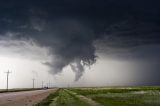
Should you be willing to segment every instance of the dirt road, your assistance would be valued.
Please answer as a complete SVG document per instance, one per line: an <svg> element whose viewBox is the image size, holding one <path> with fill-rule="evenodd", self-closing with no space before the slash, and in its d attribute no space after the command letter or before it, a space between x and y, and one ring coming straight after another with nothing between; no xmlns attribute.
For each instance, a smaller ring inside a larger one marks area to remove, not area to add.
<svg viewBox="0 0 160 106"><path fill-rule="evenodd" d="M16 92L4 93L0 93L0 106L32 106L36 104L48 96L51 92L55 92L57 90L55 89L51 89L47 90L40 90L32 91Z"/></svg>

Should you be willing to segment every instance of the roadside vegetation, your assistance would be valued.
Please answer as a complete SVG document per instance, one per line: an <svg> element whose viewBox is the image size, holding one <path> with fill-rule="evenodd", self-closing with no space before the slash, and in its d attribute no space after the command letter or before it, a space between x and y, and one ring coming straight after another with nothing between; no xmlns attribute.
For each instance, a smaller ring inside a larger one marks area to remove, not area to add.
<svg viewBox="0 0 160 106"><path fill-rule="evenodd" d="M121 88L115 87L117 88L112 87L114 88L78 88L68 89L70 90L77 93L78 94L88 97L104 106L160 106L160 87L127 87Z"/></svg>
<svg viewBox="0 0 160 106"><path fill-rule="evenodd" d="M45 99L41 102L36 105L37 106L89 106L88 104L80 100L79 98L72 94L68 92L64 89L60 89L58 90L54 93L51 94Z"/></svg>
<svg viewBox="0 0 160 106"><path fill-rule="evenodd" d="M74 95L72 95L72 94L68 92L63 89L61 89L59 93L59 96L56 103L56 106L90 106L88 104L84 102Z"/></svg>
<svg viewBox="0 0 160 106"><path fill-rule="evenodd" d="M42 101L39 103L35 105L37 106L49 106L53 101L54 103L54 98L56 98L59 94L59 90L55 91L57 92L52 93L46 98Z"/></svg>
<svg viewBox="0 0 160 106"><path fill-rule="evenodd" d="M40 103L35 106L97 106L101 105L104 106L160 106L160 87L114 87L110 88L106 87L107 88L76 88L60 89L56 92L51 94L44 100ZM84 100L87 100L87 97L90 101L91 99L95 102L92 102L92 105L90 103L90 102ZM100 104L98 105L93 105L97 103Z"/></svg>

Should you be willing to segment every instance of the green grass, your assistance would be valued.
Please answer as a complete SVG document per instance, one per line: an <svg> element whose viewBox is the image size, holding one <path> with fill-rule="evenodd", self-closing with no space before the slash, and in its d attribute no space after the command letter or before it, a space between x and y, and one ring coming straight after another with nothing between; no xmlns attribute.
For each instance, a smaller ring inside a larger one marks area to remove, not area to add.
<svg viewBox="0 0 160 106"><path fill-rule="evenodd" d="M54 93L52 93L46 98L42 101L35 106L48 106L53 102L53 98L57 97L59 94L59 90L58 90Z"/></svg>
<svg viewBox="0 0 160 106"><path fill-rule="evenodd" d="M88 104L80 100L80 99L73 95L62 89L61 89L59 93L59 96L56 102L56 106L90 106Z"/></svg>
<svg viewBox="0 0 160 106"><path fill-rule="evenodd" d="M54 93L51 94L45 99L41 102L36 105L37 106L89 106L88 104L82 101L74 95L73 95L65 90L64 89L60 89ZM56 98L56 99L54 102L53 100Z"/></svg>
<svg viewBox="0 0 160 106"><path fill-rule="evenodd" d="M160 87L137 87L121 88L115 87L117 88L82 88L70 89L70 90L82 95L89 97L95 101L100 103L101 104L105 106L160 106Z"/></svg>
<svg viewBox="0 0 160 106"><path fill-rule="evenodd" d="M94 94L98 94L113 93L125 93L135 91L143 91L141 90L146 91L150 91L151 90L156 91L160 91L160 87L152 87L148 86L150 87L121 87L123 88L116 87L106 88L108 87L104 88L72 88L68 90L71 90L85 96L86 95Z"/></svg>
<svg viewBox="0 0 160 106"><path fill-rule="evenodd" d="M82 95L88 97L104 106L160 106L160 87L126 87L122 88L115 87L117 88L111 87L113 88L109 88L105 87L107 88L71 88L67 90L63 89L61 89L55 93L54 93L50 95L44 100L40 103L35 106L89 106L89 105L81 100L75 95L69 92L70 91L75 92L80 95ZM53 98L55 98L57 99L53 101Z"/></svg>
<svg viewBox="0 0 160 106"><path fill-rule="evenodd" d="M113 98L113 96L109 97L110 96L107 97L95 96L93 97L92 98L92 99L104 105L105 106L109 106L107 105L112 106L151 106L149 104L147 105L145 102L141 101L141 97L138 96L134 97L135 96L129 97L131 96L125 97L118 97L114 96Z"/></svg>

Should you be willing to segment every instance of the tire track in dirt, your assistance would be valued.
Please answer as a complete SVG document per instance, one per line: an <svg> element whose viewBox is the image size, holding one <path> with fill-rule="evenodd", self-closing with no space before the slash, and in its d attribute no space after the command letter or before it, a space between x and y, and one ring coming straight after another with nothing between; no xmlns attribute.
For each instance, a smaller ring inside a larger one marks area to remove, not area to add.
<svg viewBox="0 0 160 106"><path fill-rule="evenodd" d="M77 97L81 100L85 102L91 106L104 106L100 104L95 101L94 101L91 99L82 95L80 95L72 91L65 89L65 91L71 94L76 96Z"/></svg>

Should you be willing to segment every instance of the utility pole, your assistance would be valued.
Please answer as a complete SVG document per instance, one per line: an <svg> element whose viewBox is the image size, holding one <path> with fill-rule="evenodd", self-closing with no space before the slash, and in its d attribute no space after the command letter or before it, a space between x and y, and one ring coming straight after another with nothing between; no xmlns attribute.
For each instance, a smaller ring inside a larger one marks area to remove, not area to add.
<svg viewBox="0 0 160 106"><path fill-rule="evenodd" d="M48 85L50 89L50 79L49 81L49 85Z"/></svg>
<svg viewBox="0 0 160 106"><path fill-rule="evenodd" d="M7 86L6 90L8 91L8 79L10 73L12 73L8 70L9 71L5 72L7 75Z"/></svg>
<svg viewBox="0 0 160 106"><path fill-rule="evenodd" d="M49 88L49 83L47 83L47 87Z"/></svg>
<svg viewBox="0 0 160 106"><path fill-rule="evenodd" d="M35 79L34 78L32 79L33 83L33 88L34 90L34 85Z"/></svg>
<svg viewBox="0 0 160 106"><path fill-rule="evenodd" d="M42 87L43 89L43 85L44 81L42 81Z"/></svg>

